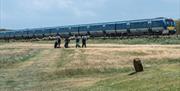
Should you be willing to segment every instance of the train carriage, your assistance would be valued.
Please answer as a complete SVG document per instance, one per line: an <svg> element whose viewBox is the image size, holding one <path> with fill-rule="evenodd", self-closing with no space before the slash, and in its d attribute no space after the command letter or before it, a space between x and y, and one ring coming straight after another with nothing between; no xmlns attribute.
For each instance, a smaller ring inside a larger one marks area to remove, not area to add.
<svg viewBox="0 0 180 91"><path fill-rule="evenodd" d="M23 34L23 32L21 31L15 31L14 33L16 34L14 35L16 39L18 39L22 38Z"/></svg>
<svg viewBox="0 0 180 91"><path fill-rule="evenodd" d="M37 30L32 30L34 31L33 35L37 38L42 38L43 36L43 30L39 29L35 29Z"/></svg>
<svg viewBox="0 0 180 91"><path fill-rule="evenodd" d="M116 33L121 34L125 34L126 33L127 35L127 23L125 22L117 22L115 26L116 28Z"/></svg>
<svg viewBox="0 0 180 91"><path fill-rule="evenodd" d="M69 27L62 27L58 28L59 33L61 37L69 37L70 36L70 32L69 29L70 31Z"/></svg>
<svg viewBox="0 0 180 91"><path fill-rule="evenodd" d="M139 20L121 21L114 22L98 23L90 24L74 25L55 27L44 28L28 29L28 30L26 29L13 31L13 30L10 31L0 32L0 37L1 39L3 35L4 38L13 38L14 35L16 39L17 38L21 38L32 37L32 35L36 37L43 38L41 37L55 36L60 33L61 37L68 37L76 35L82 36L84 35L88 35L102 37L106 35L118 36L121 35L125 36L148 35L171 35L176 33L176 29L175 28L176 24L175 23L172 19L166 18L160 17L162 18L144 19Z"/></svg>
<svg viewBox="0 0 180 91"><path fill-rule="evenodd" d="M105 34L110 35L111 35L115 33L116 33L115 28L115 23L107 23L106 25L105 23L105 27L104 30Z"/></svg>
<svg viewBox="0 0 180 91"><path fill-rule="evenodd" d="M9 39L13 39L14 37L14 32L13 31L9 31L8 35L9 33Z"/></svg>
<svg viewBox="0 0 180 91"><path fill-rule="evenodd" d="M83 25L79 26L79 35L81 36L89 34L87 33L90 32L89 26L87 25Z"/></svg>
<svg viewBox="0 0 180 91"><path fill-rule="evenodd" d="M43 37L49 37L49 34L50 30L42 29L42 33Z"/></svg>
<svg viewBox="0 0 180 91"><path fill-rule="evenodd" d="M28 30L23 30L23 38L28 38L29 37L28 33L29 34Z"/></svg>
<svg viewBox="0 0 180 91"><path fill-rule="evenodd" d="M4 37L4 33L2 33L4 32L0 33L0 39L3 39Z"/></svg>
<svg viewBox="0 0 180 91"><path fill-rule="evenodd" d="M78 35L79 33L79 26L72 26L70 29L71 35Z"/></svg>
<svg viewBox="0 0 180 91"><path fill-rule="evenodd" d="M0 35L0 39L3 39L4 37L4 32L1 32Z"/></svg>
<svg viewBox="0 0 180 91"><path fill-rule="evenodd" d="M9 39L9 31L7 32L5 32L4 37L7 39Z"/></svg>
<svg viewBox="0 0 180 91"><path fill-rule="evenodd" d="M151 28L153 33L163 34L162 33L164 34L169 32L165 29L165 23L163 19L153 19L155 20L151 20Z"/></svg>
<svg viewBox="0 0 180 91"><path fill-rule="evenodd" d="M104 28L105 27L101 24L96 24L98 25L91 25L89 28L90 31L89 31L91 35L96 36L103 36L104 32L103 34Z"/></svg>
<svg viewBox="0 0 180 91"><path fill-rule="evenodd" d="M55 36L60 33L58 30L58 28L49 28L44 30L47 31L46 34L48 36L52 36L50 37Z"/></svg>
<svg viewBox="0 0 180 91"><path fill-rule="evenodd" d="M33 30L28 30L28 38L34 38L35 37L34 34L35 31Z"/></svg>
<svg viewBox="0 0 180 91"><path fill-rule="evenodd" d="M145 21L136 21L130 22L130 32L135 35L138 35L147 34L149 29L149 25L147 20Z"/></svg>

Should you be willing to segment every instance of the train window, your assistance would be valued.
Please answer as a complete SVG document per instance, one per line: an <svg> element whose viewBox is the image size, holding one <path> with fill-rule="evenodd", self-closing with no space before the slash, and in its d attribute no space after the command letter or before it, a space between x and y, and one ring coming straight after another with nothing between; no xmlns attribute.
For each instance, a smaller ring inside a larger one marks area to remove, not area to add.
<svg viewBox="0 0 180 91"><path fill-rule="evenodd" d="M1 32L0 34L0 38L2 38L3 34Z"/></svg>
<svg viewBox="0 0 180 91"><path fill-rule="evenodd" d="M166 20L167 27L168 26L175 26L175 22L172 20Z"/></svg>
<svg viewBox="0 0 180 91"><path fill-rule="evenodd" d="M16 36L20 36L21 34L21 32L20 31L16 31L15 34Z"/></svg>
<svg viewBox="0 0 180 91"><path fill-rule="evenodd" d="M69 28L59 28L60 32L68 32L69 30Z"/></svg>
<svg viewBox="0 0 180 91"><path fill-rule="evenodd" d="M80 26L79 29L79 31L88 31L88 30L87 26Z"/></svg>
<svg viewBox="0 0 180 91"><path fill-rule="evenodd" d="M106 30L114 30L115 28L115 24L107 24L105 27Z"/></svg>
<svg viewBox="0 0 180 91"><path fill-rule="evenodd" d="M130 23L130 27L133 28L147 28L148 26L148 22L133 22L135 23Z"/></svg>
<svg viewBox="0 0 180 91"><path fill-rule="evenodd" d="M32 35L34 31L30 30L28 31L28 35Z"/></svg>
<svg viewBox="0 0 180 91"><path fill-rule="evenodd" d="M9 32L6 32L5 35L5 37L9 37Z"/></svg>
<svg viewBox="0 0 180 91"><path fill-rule="evenodd" d="M71 32L78 32L78 29L80 28L76 27L71 27Z"/></svg>
<svg viewBox="0 0 180 91"><path fill-rule="evenodd" d="M0 34L1 38L3 35L3 33L1 31Z"/></svg>
<svg viewBox="0 0 180 91"><path fill-rule="evenodd" d="M140 23L142 26L142 28L148 28L148 22L142 22Z"/></svg>
<svg viewBox="0 0 180 91"><path fill-rule="evenodd" d="M92 31L103 30L103 26L101 25L92 25L94 26L90 26L90 30Z"/></svg>
<svg viewBox="0 0 180 91"><path fill-rule="evenodd" d="M9 36L11 36L11 38L14 34L14 32L9 32Z"/></svg>
<svg viewBox="0 0 180 91"><path fill-rule="evenodd" d="M60 32L59 28L52 28L54 29L49 29L49 32L52 33L59 33Z"/></svg>
<svg viewBox="0 0 180 91"><path fill-rule="evenodd" d="M107 26L105 25L104 23L103 27Z"/></svg>
<svg viewBox="0 0 180 91"><path fill-rule="evenodd" d="M164 25L164 24L163 20L158 20L160 21L152 21L152 27L163 27Z"/></svg>
<svg viewBox="0 0 180 91"><path fill-rule="evenodd" d="M122 24L117 24L116 27L116 29L126 29L127 28L126 23L120 23Z"/></svg>
<svg viewBox="0 0 180 91"><path fill-rule="evenodd" d="M43 30L35 30L36 33L34 34L43 34Z"/></svg>

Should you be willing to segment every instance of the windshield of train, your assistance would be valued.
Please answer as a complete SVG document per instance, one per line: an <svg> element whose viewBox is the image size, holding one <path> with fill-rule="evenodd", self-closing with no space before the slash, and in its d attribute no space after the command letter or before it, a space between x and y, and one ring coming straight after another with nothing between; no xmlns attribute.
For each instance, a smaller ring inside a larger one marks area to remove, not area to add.
<svg viewBox="0 0 180 91"><path fill-rule="evenodd" d="M170 20L166 20L167 27L168 26L175 26L175 22L174 21L169 19Z"/></svg>

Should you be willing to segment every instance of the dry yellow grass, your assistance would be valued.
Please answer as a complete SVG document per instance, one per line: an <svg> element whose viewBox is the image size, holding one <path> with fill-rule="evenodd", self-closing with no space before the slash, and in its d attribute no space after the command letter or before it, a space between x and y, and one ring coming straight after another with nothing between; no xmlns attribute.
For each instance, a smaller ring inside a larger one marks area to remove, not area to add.
<svg viewBox="0 0 180 91"><path fill-rule="evenodd" d="M143 60L155 59L157 60L170 58L168 59L175 59L180 58L180 49L177 49L175 48L180 46L178 45L171 45L173 46L165 45L138 45L129 45L125 46L123 45L119 45L118 48L94 48L80 49L76 49L76 54L74 60L67 64L66 67L78 68L80 67L84 68L97 67L122 67L131 66L132 60L137 57L142 59Z"/></svg>
<svg viewBox="0 0 180 91"><path fill-rule="evenodd" d="M180 45L128 45L108 44L90 44L89 43L88 48L82 49L75 49L73 44L72 44L70 49L76 50L75 51L75 53L73 55L73 61L63 66L66 68L72 68L87 67L85 68L94 67L123 67L132 65L130 63L132 60L133 59L138 57L144 60L151 59L156 59L175 58L180 58ZM44 51L42 55L44 55L41 59L44 57L47 58L45 61L48 59L51 60L56 56L57 58L53 60L55 60L59 57L58 56L60 57L61 49L60 50L58 48L57 50L53 49L53 44L45 44L33 43L29 43L27 42L23 43L19 42L21 43L14 43L2 45L0 47L1 49L6 48L19 48L19 49L11 51L12 50L2 50L0 53L1 54L12 54L26 51L27 50L32 48L35 49L43 49L47 50L51 49L51 52ZM49 58L46 57L50 55L51 55ZM59 54L51 54L53 53L57 53Z"/></svg>
<svg viewBox="0 0 180 91"><path fill-rule="evenodd" d="M69 45L72 47L69 49L55 49L53 48L53 44L49 44L27 43L10 43L12 44L8 44L0 45L0 49L3 49L0 51L0 55L3 54L11 55L18 53L23 53L28 50L31 49L41 49L41 52L35 57L31 58L24 62L18 64L17 63L15 68L11 69L2 69L1 68L0 73L4 73L3 76L3 80L9 80L13 79L17 83L17 87L21 85L22 85L21 81L26 82L32 82L32 85L26 84L24 88L28 86L34 90L39 90L51 88L61 88L57 90L62 90L70 88L86 87L90 86L99 81L108 78L107 76L105 77L90 77L74 78L68 79L54 80L48 81L48 77L51 78L56 74L53 73L58 72L63 72L63 70L66 70L71 69L72 71L76 69L90 69L94 68L95 69L104 70L103 68L117 68L131 67L132 65L132 59L136 58L140 58L145 61L151 59L157 59L155 60L170 58L171 59L176 58L180 58L180 45L128 45L106 44L92 44L88 45L88 48L81 49L83 48L78 49L74 48L74 45ZM68 57L68 55L61 56L67 50L71 50L75 51L71 54L69 54L71 58L66 58L68 59L64 61L69 61L68 63L64 64L60 67L57 67L57 62L59 61L63 61L60 59ZM7 49L10 48L16 48L12 50ZM42 81L38 82L38 81L44 79L44 81ZM39 87L43 87L44 88L39 88ZM1 77L0 80L2 80ZM47 86L45 87L42 86Z"/></svg>

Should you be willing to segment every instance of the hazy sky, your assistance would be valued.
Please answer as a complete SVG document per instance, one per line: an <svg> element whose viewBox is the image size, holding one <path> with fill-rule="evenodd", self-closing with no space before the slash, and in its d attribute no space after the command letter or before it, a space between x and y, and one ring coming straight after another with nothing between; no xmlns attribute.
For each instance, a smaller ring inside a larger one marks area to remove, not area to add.
<svg viewBox="0 0 180 91"><path fill-rule="evenodd" d="M66 25L90 23L94 23L110 21L130 20L133 19L151 18L160 17L168 17L178 19L180 18L180 0L0 0L0 28L17 29L26 28L30 28L49 27Z"/></svg>

